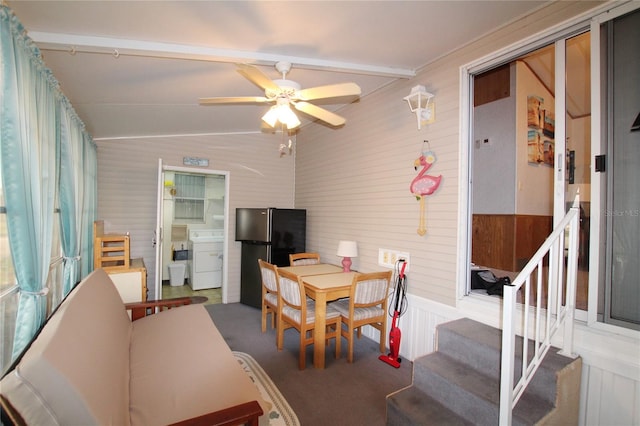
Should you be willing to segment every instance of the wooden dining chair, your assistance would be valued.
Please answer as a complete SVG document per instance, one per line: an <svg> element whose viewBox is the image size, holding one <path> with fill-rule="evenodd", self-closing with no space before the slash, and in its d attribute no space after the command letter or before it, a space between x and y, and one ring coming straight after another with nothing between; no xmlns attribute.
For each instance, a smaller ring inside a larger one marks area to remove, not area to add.
<svg viewBox="0 0 640 426"><path fill-rule="evenodd" d="M278 338L277 336L278 350L282 350L284 338L284 329L295 328L300 333L299 352L299 369L303 371L306 367L306 347L313 344L315 327L315 303L313 299L307 298L302 278L290 272L278 268L279 298L277 328ZM341 317L339 312L327 306L326 315L326 323L327 329L325 342L331 339L335 339L335 357L340 358L340 345Z"/></svg>
<svg viewBox="0 0 640 426"><path fill-rule="evenodd" d="M320 263L320 255L317 253L313 253L308 252L304 253L298 253L290 254L289 257L290 262L290 266L298 266L318 264Z"/></svg>
<svg viewBox="0 0 640 426"><path fill-rule="evenodd" d="M355 276L351 285L349 297L328 304L341 314L341 322L344 326L341 331L341 335L347 339L348 345L348 354L347 359L349 363L353 362L353 344L354 332L357 328L358 339L361 337L361 326L370 325L380 331L380 352L385 353L387 314L388 297L392 271L385 272L363 273Z"/></svg>
<svg viewBox="0 0 640 426"><path fill-rule="evenodd" d="M258 258L258 262L262 281L262 297L261 308L262 312L261 325L262 332L266 333L266 324L267 316L271 313L271 327L275 328L277 312L278 310L278 272L276 266Z"/></svg>

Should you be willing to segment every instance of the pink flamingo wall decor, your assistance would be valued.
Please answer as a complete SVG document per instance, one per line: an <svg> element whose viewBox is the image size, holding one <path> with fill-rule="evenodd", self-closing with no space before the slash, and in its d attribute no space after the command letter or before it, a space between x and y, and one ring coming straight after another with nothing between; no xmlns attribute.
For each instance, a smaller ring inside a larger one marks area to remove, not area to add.
<svg viewBox="0 0 640 426"><path fill-rule="evenodd" d="M423 167L411 183L410 188L411 192L416 196L416 199L420 201L420 218L417 233L422 236L426 234L425 205L425 196L430 195L439 187L442 177L441 175L437 176L425 175L426 172L436 160L435 152L431 151L423 152L423 153L414 163L414 167L417 171L419 165Z"/></svg>

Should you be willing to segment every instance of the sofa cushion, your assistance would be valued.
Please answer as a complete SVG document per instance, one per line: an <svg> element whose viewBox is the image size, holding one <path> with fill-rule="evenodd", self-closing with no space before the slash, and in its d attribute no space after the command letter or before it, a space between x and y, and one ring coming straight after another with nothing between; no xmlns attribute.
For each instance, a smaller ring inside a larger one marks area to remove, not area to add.
<svg viewBox="0 0 640 426"><path fill-rule="evenodd" d="M16 368L3 379L0 385L3 395L30 425L44 424L49 425L110 424L129 425L129 344L132 327L121 299L113 283L105 272L99 269L88 276L73 290L46 324Z"/></svg>
<svg viewBox="0 0 640 426"><path fill-rule="evenodd" d="M168 424L195 417L257 399L265 413L271 409L261 398L257 388L241 368L203 305L189 305L169 310L134 321L131 343L131 425L153 425Z"/></svg>

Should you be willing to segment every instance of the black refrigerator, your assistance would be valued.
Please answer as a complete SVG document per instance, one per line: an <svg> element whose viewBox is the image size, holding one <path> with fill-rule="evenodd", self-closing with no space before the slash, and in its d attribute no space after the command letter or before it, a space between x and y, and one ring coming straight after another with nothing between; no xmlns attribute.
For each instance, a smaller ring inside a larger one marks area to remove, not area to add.
<svg viewBox="0 0 640 426"><path fill-rule="evenodd" d="M261 277L258 262L258 258L278 266L289 266L289 254L304 252L306 239L306 210L300 209L254 208L236 208L236 233L235 240L242 242L241 253L241 303L259 308L261 307Z"/></svg>

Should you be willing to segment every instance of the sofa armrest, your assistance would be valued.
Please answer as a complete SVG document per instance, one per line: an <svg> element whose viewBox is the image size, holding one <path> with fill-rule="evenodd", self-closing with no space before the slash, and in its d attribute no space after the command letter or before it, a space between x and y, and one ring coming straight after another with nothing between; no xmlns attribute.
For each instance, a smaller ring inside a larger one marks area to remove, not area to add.
<svg viewBox="0 0 640 426"><path fill-rule="evenodd" d="M131 320L133 321L155 313L156 309L160 311L186 305L205 302L208 298L200 296L193 297L185 297L157 300L149 300L141 302L125 303L125 309L131 311Z"/></svg>
<svg viewBox="0 0 640 426"><path fill-rule="evenodd" d="M264 412L257 401L252 401L231 407L225 409L175 423L170 426L224 426L241 425L245 424L251 426L258 426L259 422L259 418Z"/></svg>

